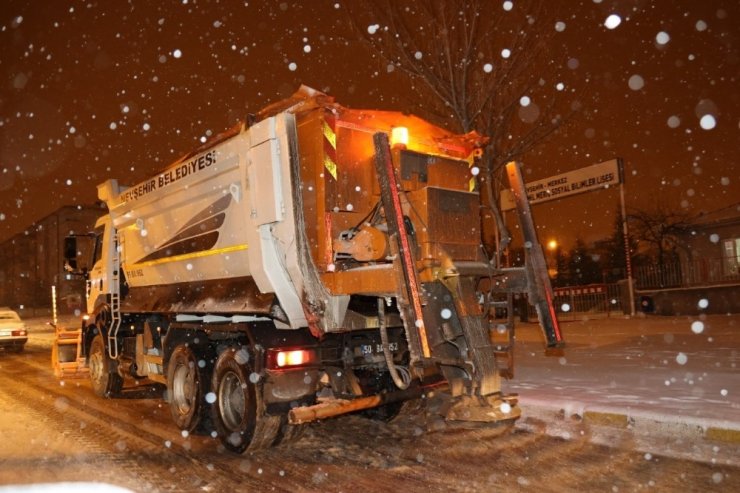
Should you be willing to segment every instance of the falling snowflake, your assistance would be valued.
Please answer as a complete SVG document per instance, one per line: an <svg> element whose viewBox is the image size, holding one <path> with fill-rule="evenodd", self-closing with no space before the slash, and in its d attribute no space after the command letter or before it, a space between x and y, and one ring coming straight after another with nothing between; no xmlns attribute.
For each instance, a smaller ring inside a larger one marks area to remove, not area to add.
<svg viewBox="0 0 740 493"><path fill-rule="evenodd" d="M631 90L636 91L641 90L644 86L644 79L639 75L635 74L630 77L628 81L628 85Z"/></svg>
<svg viewBox="0 0 740 493"><path fill-rule="evenodd" d="M607 29L614 29L620 25L622 20L620 16L616 14L612 14L607 17L607 18L604 23L605 27L607 27Z"/></svg>
<svg viewBox="0 0 740 493"><path fill-rule="evenodd" d="M702 116L700 120L700 125L702 129L706 130L710 130L716 127L716 120L714 116L712 115L707 114L707 115Z"/></svg>

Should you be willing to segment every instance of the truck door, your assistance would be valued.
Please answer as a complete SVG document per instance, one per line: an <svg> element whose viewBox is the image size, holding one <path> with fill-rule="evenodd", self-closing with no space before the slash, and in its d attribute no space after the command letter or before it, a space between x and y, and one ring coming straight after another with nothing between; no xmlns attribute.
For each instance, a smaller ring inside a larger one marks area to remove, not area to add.
<svg viewBox="0 0 740 493"><path fill-rule="evenodd" d="M94 313L97 306L106 301L106 295L109 291L110 267L110 255L111 241L109 232L110 228L110 221L106 218L103 222L99 221L94 230L95 239L93 252L92 267L90 271L86 285L87 313Z"/></svg>

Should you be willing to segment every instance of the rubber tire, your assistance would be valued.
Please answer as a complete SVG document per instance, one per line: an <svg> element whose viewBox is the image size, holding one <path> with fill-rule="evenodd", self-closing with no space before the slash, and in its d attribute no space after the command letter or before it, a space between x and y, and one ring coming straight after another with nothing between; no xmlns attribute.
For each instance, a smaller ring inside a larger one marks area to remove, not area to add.
<svg viewBox="0 0 740 493"><path fill-rule="evenodd" d="M93 338L90 349L88 360L89 369L93 392L100 397L109 398L115 397L119 395L123 387L123 379L119 374L112 370L111 361L107 353L104 340L102 335L98 334Z"/></svg>
<svg viewBox="0 0 740 493"><path fill-rule="evenodd" d="M248 363L240 364L236 355L243 349L229 348L219 356L215 365L212 380L212 388L217 398L211 408L212 421L219 438L225 448L236 453L243 453L249 446L254 438L257 416L256 385L250 381L251 369Z"/></svg>
<svg viewBox="0 0 740 493"><path fill-rule="evenodd" d="M281 427L273 445L275 446L283 444L287 444L295 442L301 439L307 428L307 424L292 425L288 423L287 416L281 417Z"/></svg>
<svg viewBox="0 0 740 493"><path fill-rule="evenodd" d="M170 357L168 365L167 378L168 399L172 416L175 423L181 430L192 432L197 429L202 429L208 419L209 406L206 400L206 396L210 389L210 373L208 369L208 364L202 368L198 365L198 359L192 349L185 345L178 345Z"/></svg>

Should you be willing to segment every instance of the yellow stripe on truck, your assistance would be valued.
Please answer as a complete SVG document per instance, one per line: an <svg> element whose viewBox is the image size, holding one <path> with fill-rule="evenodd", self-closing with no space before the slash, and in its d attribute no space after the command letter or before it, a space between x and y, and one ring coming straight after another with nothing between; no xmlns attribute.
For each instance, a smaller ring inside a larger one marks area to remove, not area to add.
<svg viewBox="0 0 740 493"><path fill-rule="evenodd" d="M233 252L246 250L249 246L246 244L241 244L222 248L172 256L140 263L135 263L129 267L141 267L158 265L173 262L205 257L214 255L218 255Z"/></svg>

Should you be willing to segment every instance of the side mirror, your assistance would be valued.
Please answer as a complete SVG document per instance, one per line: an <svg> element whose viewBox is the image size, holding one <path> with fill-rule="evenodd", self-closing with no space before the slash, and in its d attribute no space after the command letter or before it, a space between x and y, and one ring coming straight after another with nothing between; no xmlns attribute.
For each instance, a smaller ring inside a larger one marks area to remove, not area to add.
<svg viewBox="0 0 740 493"><path fill-rule="evenodd" d="M65 262L64 267L65 271L72 272L77 269L77 237L66 237L64 240L64 256Z"/></svg>

